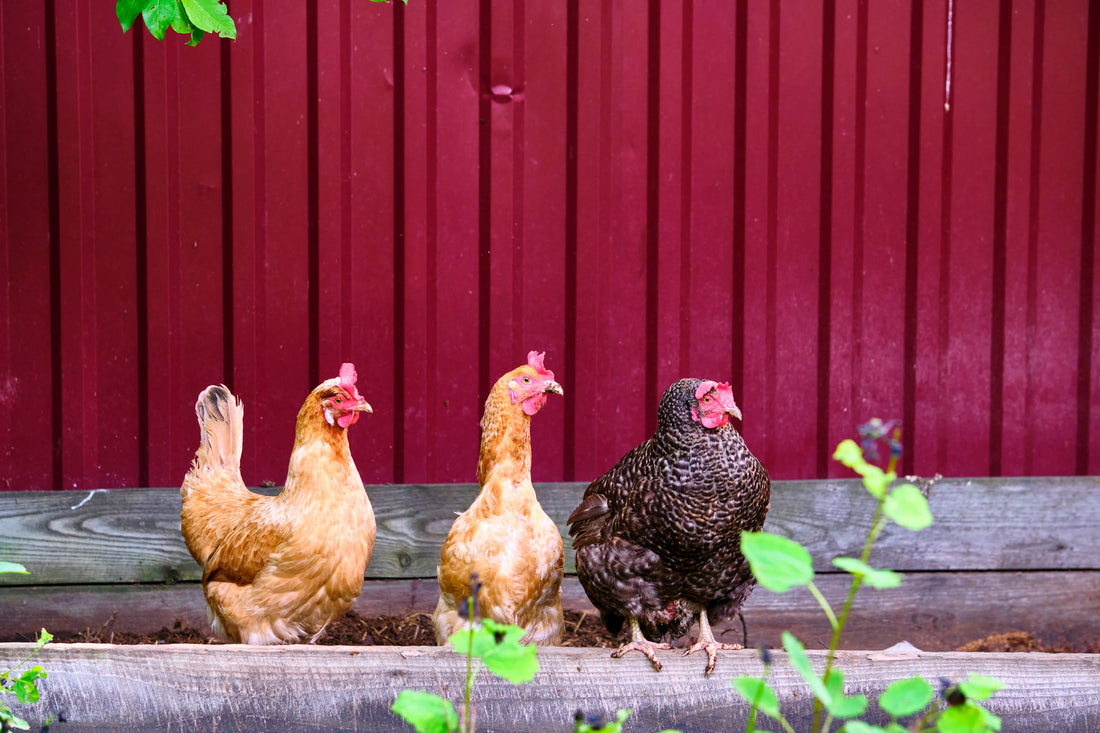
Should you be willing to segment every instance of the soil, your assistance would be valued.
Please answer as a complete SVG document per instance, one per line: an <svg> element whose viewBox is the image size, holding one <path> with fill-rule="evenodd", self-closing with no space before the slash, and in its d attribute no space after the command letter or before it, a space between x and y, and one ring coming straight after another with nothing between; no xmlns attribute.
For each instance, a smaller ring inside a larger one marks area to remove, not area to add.
<svg viewBox="0 0 1100 733"><path fill-rule="evenodd" d="M430 616L424 612L402 616L362 617L352 611L328 627L317 643L321 645L396 646L419 646L434 645L435 641ZM165 627L153 634L141 634L113 629L113 619L101 627L68 634L55 634L54 641L64 643L107 643L124 645L139 644L173 644L177 643L216 644L223 643L207 631L186 626L178 620L171 629ZM583 647L615 647L620 643L604 628L597 615L584 612L564 611L565 623L562 646Z"/></svg>
<svg viewBox="0 0 1100 733"><path fill-rule="evenodd" d="M350 612L329 627L317 643L321 645L396 646L423 646L435 644L430 617L426 612L400 616L361 617L354 612ZM125 645L142 644L218 644L223 643L207 631L194 628L177 621L172 629L164 628L153 634L141 634L113 629L113 619L101 627L80 632L55 635L55 642L72 643L105 643ZM990 635L963 645L956 650L962 652L999 652L1100 653L1100 640L1071 646L1047 646L1030 633L1019 631L1010 631ZM562 646L615 648L623 642L605 629L595 613L566 610Z"/></svg>

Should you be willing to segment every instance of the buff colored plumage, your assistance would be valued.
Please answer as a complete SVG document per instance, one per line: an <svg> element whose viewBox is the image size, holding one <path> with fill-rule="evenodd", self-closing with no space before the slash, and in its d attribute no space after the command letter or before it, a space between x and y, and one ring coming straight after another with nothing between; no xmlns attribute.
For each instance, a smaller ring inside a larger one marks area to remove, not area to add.
<svg viewBox="0 0 1100 733"><path fill-rule="evenodd" d="M458 610L477 585L476 600L481 617L527 628L526 641L542 645L560 643L563 618L560 595L563 567L563 542L556 526L539 505L531 479L530 419L544 406L548 394L563 394L552 373L543 367L543 355L531 351L527 364L509 372L498 380L488 396L481 424L482 436L478 464L479 496L454 522L442 548L439 570L440 597L432 618L439 645L467 623Z"/></svg>
<svg viewBox="0 0 1100 733"><path fill-rule="evenodd" d="M202 583L215 631L232 641L250 644L275 644L317 640L329 622L345 613L361 591L365 571L373 549L376 527L372 508L349 450L347 428L371 407L356 390L354 367L345 363L339 377L325 381L310 393L297 416L295 439L284 489L272 498L249 492L240 475L243 434L243 407L225 386L210 386L201 393L195 406L202 438L193 463L181 486L181 530L188 548L203 570Z"/></svg>

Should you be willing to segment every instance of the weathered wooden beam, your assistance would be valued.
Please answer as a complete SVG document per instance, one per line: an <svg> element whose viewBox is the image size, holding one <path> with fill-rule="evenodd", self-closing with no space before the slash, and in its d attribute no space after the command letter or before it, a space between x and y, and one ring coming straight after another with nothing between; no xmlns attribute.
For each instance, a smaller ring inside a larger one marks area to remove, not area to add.
<svg viewBox="0 0 1100 733"><path fill-rule="evenodd" d="M908 571L1012 570L1097 570L1100 552L1100 480L1095 477L941 480L932 487L930 499L936 522L918 535L892 525L881 534L872 560L878 565ZM179 534L179 498L177 489L129 489L88 492L0 492L0 557L27 565L34 576L0 575L0 585L159 582L193 581L199 579L199 568L189 556ZM476 485L423 485L367 486L378 520L378 536L367 578L434 577L440 547L456 513L468 506L476 492ZM767 529L796 539L810 549L819 570L829 570L832 556L859 554L870 518L871 500L857 481L775 481ZM563 523L583 492L584 483L538 484L540 501L566 535L566 569L573 571L573 556Z"/></svg>
<svg viewBox="0 0 1100 733"><path fill-rule="evenodd" d="M440 693L457 704L462 694L465 660L448 649L425 647L265 647L172 645L137 648L105 645L50 645L34 659L50 673L41 683L42 701L34 706L15 705L17 714L39 723L49 715L63 715L65 731L213 729L228 731L409 731L388 709L402 688ZM612 660L606 650L556 648L539 651L540 671L532 681L517 687L484 672L477 676L473 696L478 731L570 731L575 710L610 716L619 708L634 710L628 730L651 731L674 728L686 733L744 729L748 708L729 685L731 677L761 673L762 664L754 651L721 652L715 674L704 678L702 656L682 657L677 651L657 652L665 668L657 673L639 653ZM958 680L975 673L995 677L1006 685L987 704L1004 722L1004 731L1096 730L1100 722L1100 655L1081 655L840 652L837 665L845 672L848 694L863 693L873 699L892 681L919 674L938 686L940 678ZM786 662L785 655L776 652L770 680L784 713L797 730L809 730L811 699L802 681ZM19 661L29 650L28 644L0 644L0 668ZM872 701L865 719L882 724L888 721ZM811 653L819 669L823 654Z"/></svg>
<svg viewBox="0 0 1100 733"><path fill-rule="evenodd" d="M927 651L949 651L993 633L1026 631L1051 648L1100 642L1100 616L1097 612L1098 573L1064 571L1016 573L909 573L900 589L877 591L865 587L860 593L842 639L842 649L882 649L904 639ZM109 628L147 634L180 624L201 629L207 628L205 604L198 583L170 586L136 585L9 588L0 594L0 640L30 640L44 627L56 634L100 628L118 614ZM831 631L822 610L805 589L779 595L758 587L746 605L744 614L749 646L779 647L781 631L790 629L811 648L826 648ZM353 609L363 617L432 612L439 594L435 579L368 580ZM849 584L847 575L820 575L815 582L832 605L839 610ZM567 610L595 612L575 576L567 576L563 585L563 604ZM742 626L737 620L714 628L721 640L742 641Z"/></svg>

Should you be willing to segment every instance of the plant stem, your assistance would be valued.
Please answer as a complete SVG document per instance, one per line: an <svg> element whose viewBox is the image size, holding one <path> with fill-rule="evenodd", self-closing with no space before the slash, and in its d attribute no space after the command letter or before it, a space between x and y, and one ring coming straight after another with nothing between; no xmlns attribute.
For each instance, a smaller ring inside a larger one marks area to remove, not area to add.
<svg viewBox="0 0 1100 733"><path fill-rule="evenodd" d="M807 586L811 593L815 598L827 616L830 623L831 628L836 632L839 623L831 607L823 595L811 580Z"/></svg>
<svg viewBox="0 0 1100 733"><path fill-rule="evenodd" d="M467 601L470 639L468 645L466 664L466 682L464 698L464 717L465 733L473 733L472 718L470 714L472 687L474 678L472 660L473 656L474 628L474 605L473 596L470 596Z"/></svg>
<svg viewBox="0 0 1100 733"><path fill-rule="evenodd" d="M856 575L853 579L846 598L842 607L840 616L833 628L834 630L827 653L825 667L822 679L827 683L833 664L840 637L854 602L854 598L862 583L862 576ZM874 543L887 522L884 513L885 493L878 501L869 532L859 559L863 562L867 563ZM821 701L815 699L812 730L819 730L819 724L821 720L822 706Z"/></svg>

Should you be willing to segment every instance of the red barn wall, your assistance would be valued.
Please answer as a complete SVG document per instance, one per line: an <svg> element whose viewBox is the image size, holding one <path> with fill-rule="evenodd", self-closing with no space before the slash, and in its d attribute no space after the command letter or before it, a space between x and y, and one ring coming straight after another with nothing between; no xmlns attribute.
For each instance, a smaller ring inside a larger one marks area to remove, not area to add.
<svg viewBox="0 0 1100 733"><path fill-rule="evenodd" d="M192 404L207 383L227 383L246 403L245 480L282 482L297 409L308 389L352 360L375 412L352 430L353 453L366 482L473 481L481 405L494 378L541 349L567 392L534 419L534 479L593 479L653 430L659 393L680 375L729 380L743 409L745 439L778 479L842 475L829 459L832 447L871 415L897 419L905 429L904 471L953 475L1076 474L1100 472L1100 391L1096 243L1100 5L1082 0L954 3L850 0L802 2L409 0L408 5L339 0L299 3L229 0L239 40L155 41L140 27L123 35L109 3L87 0L3 3L0 21L0 490L178 485L198 440Z"/></svg>

